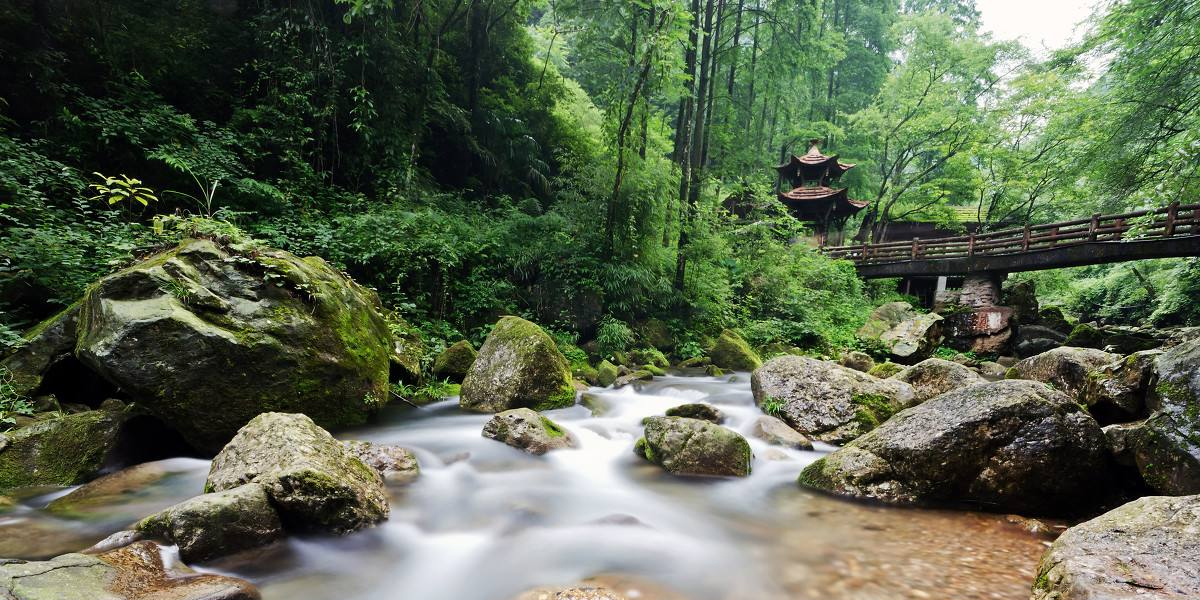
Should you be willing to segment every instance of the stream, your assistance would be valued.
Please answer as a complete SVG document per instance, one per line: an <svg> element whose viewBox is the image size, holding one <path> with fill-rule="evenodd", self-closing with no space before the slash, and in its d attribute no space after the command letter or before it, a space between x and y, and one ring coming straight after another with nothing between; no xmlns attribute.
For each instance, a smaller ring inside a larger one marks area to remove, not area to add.
<svg viewBox="0 0 1200 600"><path fill-rule="evenodd" d="M580 448L533 456L479 435L489 416L462 413L452 399L417 410L393 406L372 426L338 434L342 438L403 445L415 451L423 471L415 484L391 488L392 516L381 526L346 537L301 537L196 568L251 579L267 600L508 600L533 587L572 584L597 575L616 578L629 598L662 599L676 597L654 589L663 587L691 600L882 600L932 598L1025 600L1045 542L1002 515L888 508L847 502L802 490L794 483L800 471L832 447L796 451L768 445L749 434L760 411L753 405L747 373L727 377L660 376L640 389L591 389L577 406L545 413L580 439ZM0 556L39 559L84 548L142 517L201 492L209 462L178 458L144 464L99 493L65 508L52 503L69 490L31 490L14 510L0 516ZM745 434L755 454L752 476L734 481L675 478L632 454L643 418L689 402L711 402L727 416L724 425Z"/></svg>

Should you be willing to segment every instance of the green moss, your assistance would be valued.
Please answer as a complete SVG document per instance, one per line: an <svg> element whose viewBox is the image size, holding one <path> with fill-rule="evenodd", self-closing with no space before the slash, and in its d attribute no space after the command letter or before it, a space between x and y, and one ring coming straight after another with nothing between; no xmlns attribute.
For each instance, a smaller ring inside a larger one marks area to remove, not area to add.
<svg viewBox="0 0 1200 600"><path fill-rule="evenodd" d="M851 403L859 407L856 411L854 418L864 429L868 431L877 427L893 415L897 410L889 399L885 396L873 394L854 394L851 398Z"/></svg>
<svg viewBox="0 0 1200 600"><path fill-rule="evenodd" d="M4 434L9 444L0 454L0 489L37 485L73 485L82 483L95 476L103 466L110 450L114 447L119 427L125 416L126 412L88 411L39 422L24 428Z"/></svg>
<svg viewBox="0 0 1200 600"><path fill-rule="evenodd" d="M1006 370L1005 375L1005 379L1020 379L1020 374L1015 366Z"/></svg>
<svg viewBox="0 0 1200 600"><path fill-rule="evenodd" d="M1101 331L1087 324L1081 323L1074 327L1065 342L1066 346L1074 347L1101 348L1104 346L1104 336Z"/></svg>
<svg viewBox="0 0 1200 600"><path fill-rule="evenodd" d="M884 379L891 377L905 369L900 365L890 362L881 363L872 368L868 372L868 374L877 378Z"/></svg>
<svg viewBox="0 0 1200 600"><path fill-rule="evenodd" d="M653 451L645 437L641 437L635 442L634 453L648 461L654 462L654 455Z"/></svg>
<svg viewBox="0 0 1200 600"><path fill-rule="evenodd" d="M826 464L826 458L821 458L804 469L799 476L797 481L801 485L807 487L824 490L831 490L833 487L833 482L826 472L825 468Z"/></svg>
<svg viewBox="0 0 1200 600"><path fill-rule="evenodd" d="M559 426L548 418L538 415L542 426L546 432L551 437L562 437L566 435L565 431Z"/></svg>
<svg viewBox="0 0 1200 600"><path fill-rule="evenodd" d="M641 370L644 370L649 372L655 376L665 376L666 372L665 370L656 366L652 364L647 364L642 366Z"/></svg>
<svg viewBox="0 0 1200 600"><path fill-rule="evenodd" d="M749 371L759 368L762 364L761 360L746 341L734 331L726 329L722 332L708 354L712 359L713 364L726 369Z"/></svg>

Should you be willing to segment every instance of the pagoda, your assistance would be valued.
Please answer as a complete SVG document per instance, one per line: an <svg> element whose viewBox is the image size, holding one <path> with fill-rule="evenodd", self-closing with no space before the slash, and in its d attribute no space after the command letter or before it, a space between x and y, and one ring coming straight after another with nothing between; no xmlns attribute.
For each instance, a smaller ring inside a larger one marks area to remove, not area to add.
<svg viewBox="0 0 1200 600"><path fill-rule="evenodd" d="M790 161L776 167L781 180L790 183L792 190L779 193L779 199L797 220L812 223L820 245L824 245L829 233L840 231L848 218L867 206L870 202L850 200L846 188L833 187L843 174L856 166L840 162L837 155L829 156L822 154L819 148L819 140L810 140L810 148L803 157L791 156Z"/></svg>

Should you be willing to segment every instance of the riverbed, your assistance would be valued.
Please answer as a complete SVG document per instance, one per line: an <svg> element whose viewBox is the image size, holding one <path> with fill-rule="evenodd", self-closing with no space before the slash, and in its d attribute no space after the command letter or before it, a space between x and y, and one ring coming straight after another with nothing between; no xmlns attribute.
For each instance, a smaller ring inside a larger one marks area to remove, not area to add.
<svg viewBox="0 0 1200 600"><path fill-rule="evenodd" d="M722 377L668 376L635 388L589 390L577 406L545 413L579 438L579 448L535 457L479 435L488 416L462 413L453 399L418 409L393 406L372 426L339 433L339 437L406 446L416 453L423 472L414 484L391 487L392 518L381 526L345 537L301 537L196 568L250 579L260 587L265 600L507 600L537 586L568 585L593 576L617 577L630 597L661 598L665 588L691 600L891 600L907 598L1026 600L1038 559L1048 543L1007 516L953 511L895 509L849 502L802 490L795 483L799 471L833 448L799 451L770 446L750 434L760 412L752 402L748 373ZM179 458L147 464L100 495L67 510L52 503L67 490L30 490L16 509L0 517L0 556L36 559L84 548L142 516L201 492L208 461ZM725 425L747 436L755 455L752 476L735 480L686 479L671 476L632 454L643 418L690 401L712 403L726 415Z"/></svg>

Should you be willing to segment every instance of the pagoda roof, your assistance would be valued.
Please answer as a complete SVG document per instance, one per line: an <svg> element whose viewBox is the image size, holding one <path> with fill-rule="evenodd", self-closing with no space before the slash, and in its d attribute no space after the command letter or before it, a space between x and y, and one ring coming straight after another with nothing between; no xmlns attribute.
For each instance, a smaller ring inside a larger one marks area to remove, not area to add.
<svg viewBox="0 0 1200 600"><path fill-rule="evenodd" d="M852 163L843 163L838 160L838 155L824 155L820 150L817 141L813 140L807 153L803 156L791 155L789 161L775 167L780 173L785 175L796 172L797 169L811 170L815 168L828 168L830 177L837 178L857 165Z"/></svg>
<svg viewBox="0 0 1200 600"><path fill-rule="evenodd" d="M854 214L869 205L869 201L850 200L846 188L833 188L825 186L815 186L813 187L801 187L779 194L779 200L786 205L796 218L806 221L816 221L831 217L847 217Z"/></svg>

